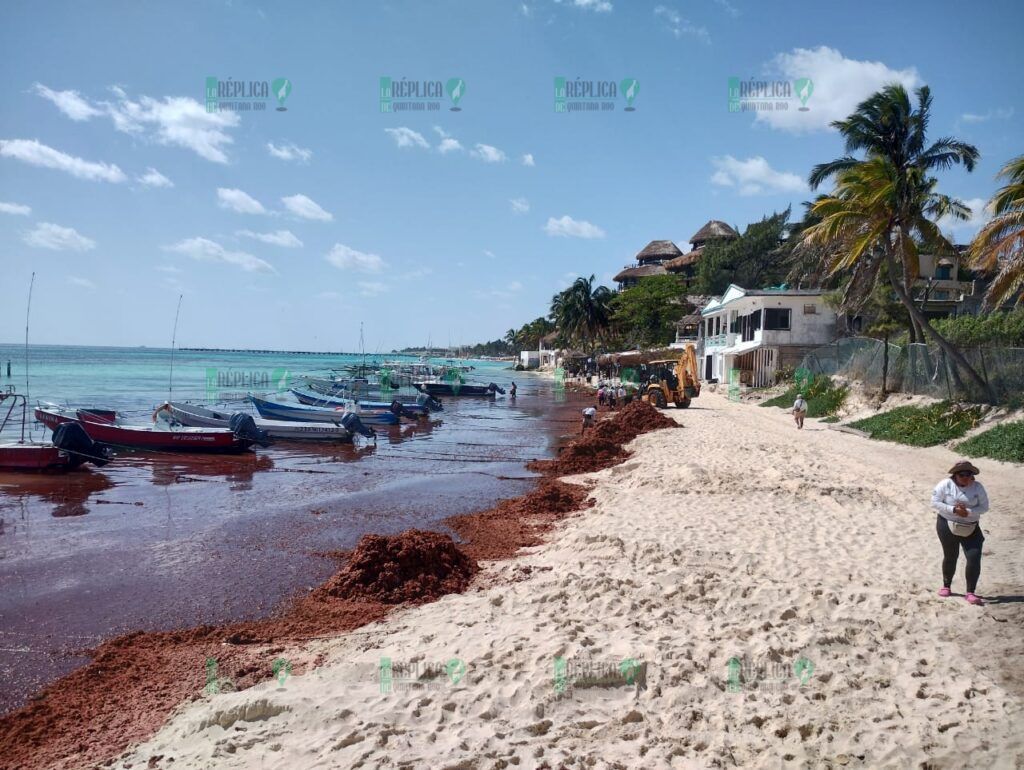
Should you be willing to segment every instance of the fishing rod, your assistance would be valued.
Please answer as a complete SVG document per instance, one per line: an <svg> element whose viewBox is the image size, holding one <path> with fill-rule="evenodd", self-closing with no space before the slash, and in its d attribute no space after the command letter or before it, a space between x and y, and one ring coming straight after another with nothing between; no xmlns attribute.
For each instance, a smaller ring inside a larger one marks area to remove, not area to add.
<svg viewBox="0 0 1024 770"><path fill-rule="evenodd" d="M172 401L173 377L174 353L176 341L176 334L183 294L179 294L172 337L172 343L170 355L170 368L168 394L168 402Z"/></svg>

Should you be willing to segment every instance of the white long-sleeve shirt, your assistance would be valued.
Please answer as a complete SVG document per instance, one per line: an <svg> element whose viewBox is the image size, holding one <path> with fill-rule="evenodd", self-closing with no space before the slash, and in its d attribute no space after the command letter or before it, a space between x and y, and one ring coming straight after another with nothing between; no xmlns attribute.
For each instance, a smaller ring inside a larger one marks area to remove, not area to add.
<svg viewBox="0 0 1024 770"><path fill-rule="evenodd" d="M932 508L938 512L945 519L959 523L970 523L979 521L981 515L989 509L989 502L986 491L980 482L974 481L966 487L960 488L952 478L946 478L939 482L934 489L932 495ZM960 516L953 512L956 503L963 503L968 512L968 516Z"/></svg>

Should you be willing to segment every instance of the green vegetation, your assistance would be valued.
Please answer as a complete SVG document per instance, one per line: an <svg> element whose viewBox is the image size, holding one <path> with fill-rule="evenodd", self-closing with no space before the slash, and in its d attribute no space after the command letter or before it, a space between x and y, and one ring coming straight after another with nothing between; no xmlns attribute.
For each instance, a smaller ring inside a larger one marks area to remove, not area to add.
<svg viewBox="0 0 1024 770"><path fill-rule="evenodd" d="M784 212L775 213L747 226L740 238L727 241L712 241L705 248L697 267L697 277L695 286L697 293L719 295L727 289L730 283L749 288L759 288L777 284L784 280L789 270L789 250L782 242L791 211L787 208Z"/></svg>
<svg viewBox="0 0 1024 770"><path fill-rule="evenodd" d="M607 340L611 324L613 291L602 285L595 286L596 276L592 275L588 278L578 277L570 287L553 296L549 316L557 327L561 341L565 344L579 346L592 355L595 354L600 344Z"/></svg>
<svg viewBox="0 0 1024 770"><path fill-rule="evenodd" d="M667 345L675 339L675 324L688 310L689 306L681 299L685 292L683 281L677 275L659 275L644 278L635 286L615 295L611 301L612 325L625 343L624 347L646 348Z"/></svg>
<svg viewBox="0 0 1024 770"><path fill-rule="evenodd" d="M839 423L839 417L835 415L831 415L821 419L820 422L825 423Z"/></svg>
<svg viewBox="0 0 1024 770"><path fill-rule="evenodd" d="M957 451L968 457L987 457L1004 461L1024 463L1024 421L1017 421L999 425L975 436L957 445Z"/></svg>
<svg viewBox="0 0 1024 770"><path fill-rule="evenodd" d="M971 246L970 257L973 266L983 270L994 272L995 276L986 294L985 303L990 307L1017 297L1024 283L1024 249L1021 244L1024 233L1024 154L1011 160L1000 171L997 177L1005 179L1008 183L998 191L988 205L995 216L980 230Z"/></svg>
<svg viewBox="0 0 1024 770"><path fill-rule="evenodd" d="M969 430L977 425L986 411L985 407L976 405L964 407L945 401L922 407L905 406L848 424L852 427L867 432L872 438L915 446L934 446L961 437Z"/></svg>
<svg viewBox="0 0 1024 770"><path fill-rule="evenodd" d="M808 405L807 417L824 417L835 414L845 402L849 389L845 386L835 386L829 377L815 374L806 387L795 383L782 394L759 405L765 407L778 407L786 409L791 409L798 393L803 392Z"/></svg>
<svg viewBox="0 0 1024 770"><path fill-rule="evenodd" d="M937 331L956 345L963 347L992 346L1009 347L1024 347L1024 307L1008 312L998 312L976 316L963 316L938 320L932 323Z"/></svg>

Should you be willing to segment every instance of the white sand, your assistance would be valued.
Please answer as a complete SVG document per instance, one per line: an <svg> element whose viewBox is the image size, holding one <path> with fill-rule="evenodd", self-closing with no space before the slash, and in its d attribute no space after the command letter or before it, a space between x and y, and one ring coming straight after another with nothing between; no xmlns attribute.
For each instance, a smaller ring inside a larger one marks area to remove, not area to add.
<svg viewBox="0 0 1024 770"><path fill-rule="evenodd" d="M976 609L957 597L938 599L941 553L928 503L930 490L955 458L946 448L914 449L837 433L811 419L800 433L783 411L731 403L709 392L686 411L670 411L686 428L641 436L627 463L594 475L596 507L567 521L548 542L516 560L488 565L474 591L400 613L357 634L323 643L330 661L315 673L185 705L154 738L131 753L134 767L161 753L163 768L441 768L778 767L1021 767L1024 763L1024 568L1021 561L1024 469L990 461L978 462L993 505L983 522L987 540L979 593L1016 599ZM555 690L555 657L613 667L629 656L647 661L647 690L626 686L570 687L559 697ZM467 669L457 683L442 675L431 686L382 694L375 672L381 656L426 664L460 658ZM728 660L737 655L782 681L741 684L741 692L728 691ZM813 674L802 687L791 666L801 656L813 662ZM963 558L953 591L963 593Z"/></svg>

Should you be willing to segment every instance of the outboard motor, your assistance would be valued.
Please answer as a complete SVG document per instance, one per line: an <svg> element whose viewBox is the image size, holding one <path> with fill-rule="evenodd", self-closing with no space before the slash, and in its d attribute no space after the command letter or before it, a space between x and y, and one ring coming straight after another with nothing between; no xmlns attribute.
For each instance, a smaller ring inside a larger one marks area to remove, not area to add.
<svg viewBox="0 0 1024 770"><path fill-rule="evenodd" d="M406 408L402 403L397 400L393 400L390 406L389 411L397 417L404 417L415 420L419 419L420 415Z"/></svg>
<svg viewBox="0 0 1024 770"><path fill-rule="evenodd" d="M106 465L113 456L110 447L95 442L89 437L82 425L76 422L66 422L57 426L53 432L52 444L60 450L68 452L72 459L72 465L76 467L85 462L89 462L98 467Z"/></svg>
<svg viewBox="0 0 1024 770"><path fill-rule="evenodd" d="M362 435L363 437L376 439L376 431L368 426L364 425L358 416L352 412L348 412L342 417L340 422L342 426L351 433Z"/></svg>
<svg viewBox="0 0 1024 770"><path fill-rule="evenodd" d="M253 441L263 447L267 447L272 443L270 438L265 431L257 427L252 416L241 412L232 415L229 420L229 426L236 437Z"/></svg>
<svg viewBox="0 0 1024 770"><path fill-rule="evenodd" d="M443 411L443 406L440 400L425 393L419 393L416 398L416 402L418 406L424 407L429 411Z"/></svg>
<svg viewBox="0 0 1024 770"><path fill-rule="evenodd" d="M496 392L504 395L506 391L495 384L495 383L491 382L488 386L488 388L492 393Z"/></svg>

